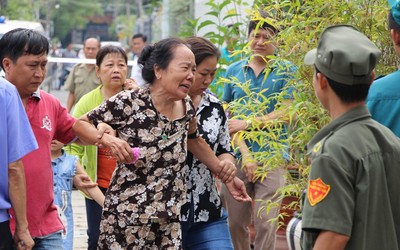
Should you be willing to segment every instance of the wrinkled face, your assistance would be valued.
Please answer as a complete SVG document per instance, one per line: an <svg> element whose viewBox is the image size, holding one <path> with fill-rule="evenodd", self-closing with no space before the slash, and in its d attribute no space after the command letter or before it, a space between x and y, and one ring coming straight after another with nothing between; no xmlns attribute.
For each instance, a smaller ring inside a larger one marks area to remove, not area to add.
<svg viewBox="0 0 400 250"><path fill-rule="evenodd" d="M127 73L127 65L122 55L116 53L112 53L105 56L102 62L98 68L96 65L96 73L104 87L122 87L126 79Z"/></svg>
<svg viewBox="0 0 400 250"><path fill-rule="evenodd" d="M57 151L61 149L64 145L64 144L57 140L52 140L51 145L51 151Z"/></svg>
<svg viewBox="0 0 400 250"><path fill-rule="evenodd" d="M90 59L95 59L98 52L100 48L100 44L99 44L98 40L94 39L95 38L90 38L85 41L85 42L83 50L84 52L85 58Z"/></svg>
<svg viewBox="0 0 400 250"><path fill-rule="evenodd" d="M132 51L135 55L140 56L142 50L145 46L146 44L141 37L137 38L132 39Z"/></svg>
<svg viewBox="0 0 400 250"><path fill-rule="evenodd" d="M5 69L5 73L6 79L15 85L19 92L21 98L26 98L32 95L36 91L37 91L40 85L43 81L46 75L47 54L35 55L28 54L30 55L24 55L19 57L15 63L8 58L4 58L3 63Z"/></svg>
<svg viewBox="0 0 400 250"><path fill-rule="evenodd" d="M165 91L171 96L178 100L185 98L189 92L189 90L192 85L194 81L194 75L196 71L196 68L194 55L190 49L183 45L179 45L181 46L176 47L174 52L173 57L166 69L155 69L156 77L158 76Z"/></svg>
<svg viewBox="0 0 400 250"><path fill-rule="evenodd" d="M250 48L253 54L256 55L256 54L265 57L269 55L273 55L275 51L276 47L276 45L273 39L274 35L275 35L273 31L269 29L268 30L262 29L261 28L257 30L257 34L254 29L250 32L249 37L249 41L251 41Z"/></svg>
<svg viewBox="0 0 400 250"><path fill-rule="evenodd" d="M214 79L217 68L217 57L215 56L210 56L206 58L198 65L197 65L194 83L190 89L189 94L191 96L201 95L209 86L213 80Z"/></svg>

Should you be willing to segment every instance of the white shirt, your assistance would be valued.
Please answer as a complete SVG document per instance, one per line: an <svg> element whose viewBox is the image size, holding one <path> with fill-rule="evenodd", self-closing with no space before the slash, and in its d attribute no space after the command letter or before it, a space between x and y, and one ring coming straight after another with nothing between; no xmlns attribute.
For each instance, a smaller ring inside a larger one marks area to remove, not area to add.
<svg viewBox="0 0 400 250"><path fill-rule="evenodd" d="M131 72L131 76L130 78L134 79L138 85L138 86L143 87L146 83L144 79L142 77L142 70L141 65L138 65L138 56L134 55L133 60L132 68Z"/></svg>

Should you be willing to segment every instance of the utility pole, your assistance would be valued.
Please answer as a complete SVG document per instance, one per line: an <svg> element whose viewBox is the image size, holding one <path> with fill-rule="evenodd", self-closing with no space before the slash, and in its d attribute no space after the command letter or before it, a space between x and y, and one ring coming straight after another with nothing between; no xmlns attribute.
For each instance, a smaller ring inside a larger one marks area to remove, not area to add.
<svg viewBox="0 0 400 250"><path fill-rule="evenodd" d="M170 33L170 29L169 14L170 10L169 9L169 0L163 0L163 6L162 17L162 21L161 38L163 39L169 37Z"/></svg>
<svg viewBox="0 0 400 250"><path fill-rule="evenodd" d="M46 6L45 23L45 32L47 37L50 38L51 34L51 13L53 5L53 0L48 0Z"/></svg>
<svg viewBox="0 0 400 250"><path fill-rule="evenodd" d="M6 8L8 4L8 0L1 0L0 3L0 8L2 9Z"/></svg>
<svg viewBox="0 0 400 250"><path fill-rule="evenodd" d="M126 15L128 19L128 21L131 15L131 9L130 2L131 1L127 0L125 4L126 11Z"/></svg>
<svg viewBox="0 0 400 250"><path fill-rule="evenodd" d="M136 0L137 8L137 13L136 11L137 16L137 20L138 19L144 16L143 0Z"/></svg>
<svg viewBox="0 0 400 250"><path fill-rule="evenodd" d="M112 5L113 7L113 18L116 18L118 15L118 7L117 0L114 0Z"/></svg>

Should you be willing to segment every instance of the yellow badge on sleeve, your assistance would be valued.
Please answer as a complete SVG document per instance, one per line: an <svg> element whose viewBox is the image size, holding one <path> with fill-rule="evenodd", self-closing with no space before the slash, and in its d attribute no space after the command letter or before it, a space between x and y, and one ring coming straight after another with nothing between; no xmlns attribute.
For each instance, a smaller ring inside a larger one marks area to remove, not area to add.
<svg viewBox="0 0 400 250"><path fill-rule="evenodd" d="M328 185L321 180L321 178L319 178L315 180L309 180L308 190L307 193L308 201L310 202L311 206L313 206L322 201L328 194L330 190L330 185Z"/></svg>
<svg viewBox="0 0 400 250"><path fill-rule="evenodd" d="M314 154L318 153L321 149L322 145L322 141L319 141L313 148L313 152Z"/></svg>

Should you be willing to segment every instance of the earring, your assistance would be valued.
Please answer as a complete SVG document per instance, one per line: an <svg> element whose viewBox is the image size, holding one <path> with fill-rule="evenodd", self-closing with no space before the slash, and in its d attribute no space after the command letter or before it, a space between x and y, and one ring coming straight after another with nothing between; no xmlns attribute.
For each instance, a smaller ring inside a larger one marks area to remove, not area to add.
<svg viewBox="0 0 400 250"><path fill-rule="evenodd" d="M157 74L156 77L158 80L162 77L161 76Z"/></svg>

